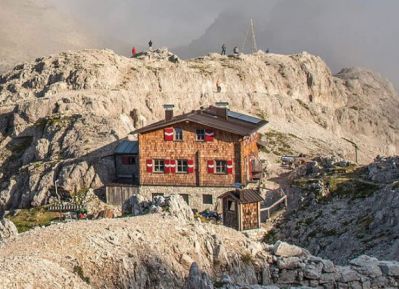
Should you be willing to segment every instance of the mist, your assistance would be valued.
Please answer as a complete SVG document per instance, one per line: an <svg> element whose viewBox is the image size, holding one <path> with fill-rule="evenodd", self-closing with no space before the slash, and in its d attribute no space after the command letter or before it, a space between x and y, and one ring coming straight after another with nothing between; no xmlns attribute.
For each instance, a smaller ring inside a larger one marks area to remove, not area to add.
<svg viewBox="0 0 399 289"><path fill-rule="evenodd" d="M50 0L59 10L73 18L86 30L91 31L92 37L96 38L98 48L110 48L121 54L129 55L132 45L144 50L149 40L153 41L155 47L168 47L184 58L200 56L213 51L220 51L221 43L226 43L229 49L243 44L251 17L255 21L257 41L260 49L268 49L276 53L294 53L305 51L321 56L335 73L344 67L357 66L369 68L381 73L399 87L399 76L397 68L399 63L399 41L397 36L399 0L339 0L335 1L321 0L253 0L249 1L229 0L205 0L201 1L185 0L150 0L146 1L126 0L115 1L111 0Z"/></svg>

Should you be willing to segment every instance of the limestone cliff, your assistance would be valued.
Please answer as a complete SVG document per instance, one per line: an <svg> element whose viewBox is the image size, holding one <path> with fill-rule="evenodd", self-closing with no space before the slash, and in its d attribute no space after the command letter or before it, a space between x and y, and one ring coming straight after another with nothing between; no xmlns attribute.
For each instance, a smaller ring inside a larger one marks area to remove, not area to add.
<svg viewBox="0 0 399 289"><path fill-rule="evenodd" d="M112 160L108 159L117 140L124 137L134 129L163 117L162 103L176 103L177 113L194 109L221 100L229 101L232 109L257 115L269 120L270 124L266 131L275 130L289 137L293 152L318 153L323 152L352 157L353 147L341 137L355 141L360 147L360 160L367 161L377 154L392 154L398 152L399 113L398 96L390 83L372 72L359 69L346 69L334 77L321 58L304 53L294 55L258 54L227 57L213 54L202 58L182 61L165 51L155 51L134 59L122 57L108 50L84 50L40 58L33 62L19 65L12 70L0 76L0 180L0 204L7 207L27 207L44 203L51 193L54 180L59 179L59 185L66 192L78 191L89 187L100 188L113 177ZM219 81L223 91L218 92L215 85Z"/></svg>

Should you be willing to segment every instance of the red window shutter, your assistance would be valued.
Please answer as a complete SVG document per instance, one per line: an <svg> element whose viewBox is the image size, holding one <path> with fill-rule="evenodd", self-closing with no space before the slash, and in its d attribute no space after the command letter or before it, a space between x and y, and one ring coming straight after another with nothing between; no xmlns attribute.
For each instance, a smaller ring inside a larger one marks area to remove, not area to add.
<svg viewBox="0 0 399 289"><path fill-rule="evenodd" d="M165 167L164 172L166 174L170 173L170 160L164 160Z"/></svg>
<svg viewBox="0 0 399 289"><path fill-rule="evenodd" d="M210 129L206 129L205 132L205 141L208 142L212 142L214 139L214 131Z"/></svg>
<svg viewBox="0 0 399 289"><path fill-rule="evenodd" d="M227 163L227 172L228 174L232 174L233 172L233 162L232 160L228 160Z"/></svg>
<svg viewBox="0 0 399 289"><path fill-rule="evenodd" d="M215 171L215 164L213 160L208 160L207 162L207 166L208 172L209 174L213 174Z"/></svg>
<svg viewBox="0 0 399 289"><path fill-rule="evenodd" d="M153 171L153 161L151 159L147 159L146 164L147 173L152 173Z"/></svg>
<svg viewBox="0 0 399 289"><path fill-rule="evenodd" d="M189 160L187 161L188 165L188 169L187 172L189 173L193 173L194 171L194 162L193 160Z"/></svg>
<svg viewBox="0 0 399 289"><path fill-rule="evenodd" d="M170 172L171 173L176 173L176 160L169 160Z"/></svg>
<svg viewBox="0 0 399 289"><path fill-rule="evenodd" d="M174 137L174 129L172 128L165 128L164 131L164 137L165 141L173 141Z"/></svg>

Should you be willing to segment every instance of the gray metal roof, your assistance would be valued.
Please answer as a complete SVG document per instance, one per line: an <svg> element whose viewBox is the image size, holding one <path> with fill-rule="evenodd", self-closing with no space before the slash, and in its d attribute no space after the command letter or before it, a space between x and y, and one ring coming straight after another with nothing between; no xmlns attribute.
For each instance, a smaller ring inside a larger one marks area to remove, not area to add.
<svg viewBox="0 0 399 289"><path fill-rule="evenodd" d="M244 114L228 110L228 116L232 118L234 118L243 121L255 124L261 123L260 122L263 120L258 118Z"/></svg>
<svg viewBox="0 0 399 289"><path fill-rule="evenodd" d="M138 154L139 150L138 141L134 141L124 140L123 141L119 143L114 152L116 153L114 154Z"/></svg>

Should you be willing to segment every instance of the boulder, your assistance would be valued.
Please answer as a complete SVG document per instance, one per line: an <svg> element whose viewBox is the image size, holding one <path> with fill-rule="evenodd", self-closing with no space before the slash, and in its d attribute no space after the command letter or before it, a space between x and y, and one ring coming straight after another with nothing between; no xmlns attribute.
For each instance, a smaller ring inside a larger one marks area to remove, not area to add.
<svg viewBox="0 0 399 289"><path fill-rule="evenodd" d="M169 213L174 216L187 220L192 221L194 220L194 215L191 208L188 205L180 195L171 195L170 197L166 199L166 204L169 208Z"/></svg>
<svg viewBox="0 0 399 289"><path fill-rule="evenodd" d="M288 257L301 256L304 254L304 250L301 248L297 246L288 244L288 243L280 241L279 241L275 243L274 248L273 250L275 255L284 257Z"/></svg>
<svg viewBox="0 0 399 289"><path fill-rule="evenodd" d="M376 258L371 257L364 255L362 255L350 261L350 263L355 270L361 274L374 278L378 277L382 275L382 272L379 266L378 261Z"/></svg>
<svg viewBox="0 0 399 289"><path fill-rule="evenodd" d="M193 262L191 266L189 273L189 274L184 285L183 289L213 289L214 287L211 281L206 273L200 271L199 267L198 267L197 263Z"/></svg>
<svg viewBox="0 0 399 289"><path fill-rule="evenodd" d="M399 262L389 261L381 261L380 263L379 261L379 266L384 274L389 276L398 277L399 277Z"/></svg>
<svg viewBox="0 0 399 289"><path fill-rule="evenodd" d="M0 243L5 241L18 235L18 231L16 227L10 220L4 218L0 220Z"/></svg>

